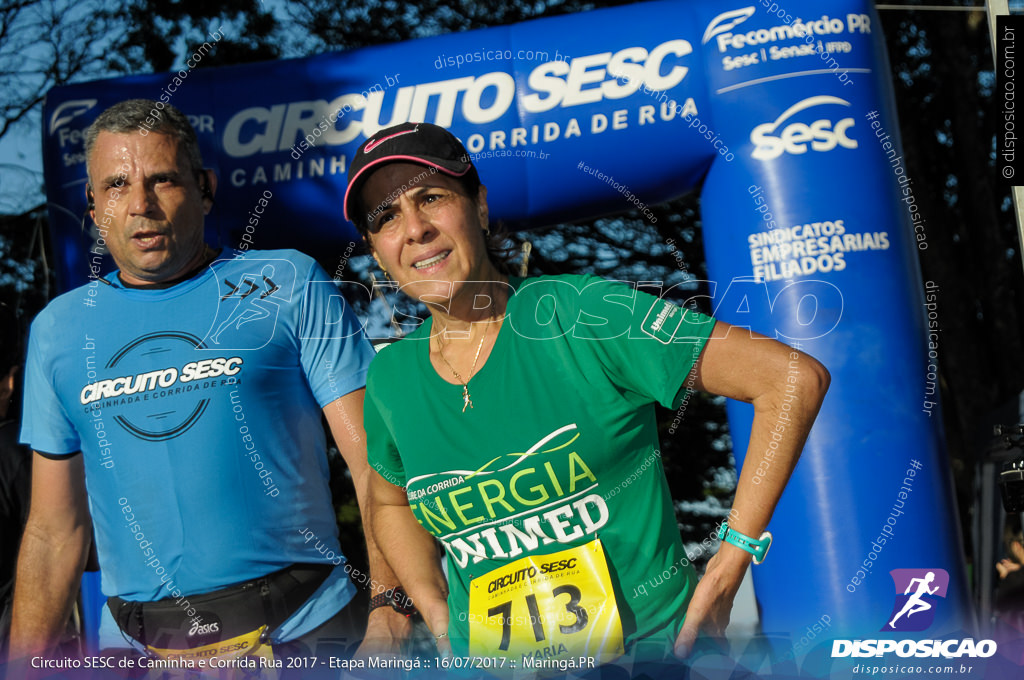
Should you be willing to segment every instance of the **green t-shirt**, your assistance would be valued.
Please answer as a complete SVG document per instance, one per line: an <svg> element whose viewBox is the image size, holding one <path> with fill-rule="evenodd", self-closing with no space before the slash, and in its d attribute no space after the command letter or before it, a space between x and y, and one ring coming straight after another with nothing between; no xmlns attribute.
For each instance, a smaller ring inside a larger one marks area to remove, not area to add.
<svg viewBox="0 0 1024 680"><path fill-rule="evenodd" d="M455 654L467 653L470 581L528 554L550 554L601 539L627 648L638 638L654 635L674 636L680 627L697 577L683 549L660 456L654 401L674 409L682 398L683 384L713 327L714 319L620 284L589 275L512 279L505 320L489 357L469 381L472 408L463 412L462 388L439 377L429 360L430 318L413 333L382 351L370 366L365 419L370 465L391 483L406 488L412 512L421 525L444 543L448 554L450 637ZM526 606L514 601L510 616L529 616Z"/></svg>

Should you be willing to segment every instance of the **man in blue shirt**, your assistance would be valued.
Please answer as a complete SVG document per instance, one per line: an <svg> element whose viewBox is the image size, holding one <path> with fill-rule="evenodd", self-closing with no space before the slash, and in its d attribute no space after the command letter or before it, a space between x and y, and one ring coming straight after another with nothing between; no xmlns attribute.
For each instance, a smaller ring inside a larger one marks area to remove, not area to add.
<svg viewBox="0 0 1024 680"><path fill-rule="evenodd" d="M155 654L201 664L206 657L264 656L296 641L310 644L347 627L354 590L338 538L329 485L322 413L350 470L362 508L369 479L362 416L366 369L373 353L357 321L326 274L311 258L294 251L217 252L203 241L204 216L212 207L217 177L202 166L194 131L180 111L157 102L131 99L106 110L86 132L89 211L119 270L57 298L33 322L26 372L26 409L21 438L35 450L31 510L19 559L12 631L12 658L51 651L68 616L88 549L92 523L110 611L123 632ZM409 620L399 609L385 606L371 611L366 637L388 646L408 632ZM373 585L389 594L397 582L367 533Z"/></svg>

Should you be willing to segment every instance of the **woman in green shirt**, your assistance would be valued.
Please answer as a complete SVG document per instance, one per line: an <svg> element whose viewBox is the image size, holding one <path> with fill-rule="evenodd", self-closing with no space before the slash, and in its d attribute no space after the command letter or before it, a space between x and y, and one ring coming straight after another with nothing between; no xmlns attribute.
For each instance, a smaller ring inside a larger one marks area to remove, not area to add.
<svg viewBox="0 0 1024 680"><path fill-rule="evenodd" d="M763 558L770 536L763 532L790 475L829 384L828 372L813 358L777 342L638 291L636 287L589 276L508 277L488 250L488 196L462 144L442 127L408 123L382 130L363 144L350 168L344 211L363 234L378 264L406 295L427 305L431 314L418 330L384 350L371 365L365 409L369 461L377 473L371 483L371 523L378 543L445 653L498 658L505 668L574 668L632 653L646 658L687 656L698 634L723 635L735 593L753 556ZM677 407L689 389L700 389L754 404L755 415L749 449L722 544L699 583L682 546L660 457L653 404ZM447 579L437 559L435 537L447 549Z"/></svg>

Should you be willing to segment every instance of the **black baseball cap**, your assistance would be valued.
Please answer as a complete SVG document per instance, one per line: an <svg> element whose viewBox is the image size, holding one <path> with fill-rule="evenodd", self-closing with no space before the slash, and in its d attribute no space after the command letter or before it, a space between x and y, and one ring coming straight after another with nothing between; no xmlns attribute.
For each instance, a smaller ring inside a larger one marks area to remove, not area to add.
<svg viewBox="0 0 1024 680"><path fill-rule="evenodd" d="M364 142L357 151L349 166L348 185L344 199L344 215L346 219L356 222L352 217L361 187L374 169L391 162L409 162L433 167L453 177L463 177L475 169L464 146L453 134L444 128L430 123L402 123L379 131Z"/></svg>

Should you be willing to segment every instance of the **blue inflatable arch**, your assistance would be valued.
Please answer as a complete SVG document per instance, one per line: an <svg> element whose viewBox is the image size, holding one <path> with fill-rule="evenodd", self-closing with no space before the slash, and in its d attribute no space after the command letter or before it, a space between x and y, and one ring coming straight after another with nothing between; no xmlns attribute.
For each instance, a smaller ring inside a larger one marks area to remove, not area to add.
<svg viewBox="0 0 1024 680"><path fill-rule="evenodd" d="M80 235L85 175L82 132L102 109L127 97L146 97L172 103L190 115L199 133L204 157L220 178L216 212L208 221L210 241L241 248L295 247L310 252L334 250L357 233L340 217L347 163L359 143L379 128L411 119L446 125L465 141L489 186L492 216L520 229L667 201L702 183L704 237L716 315L803 348L823 361L833 374L832 388L770 528L776 537L769 559L752 571L764 629L798 634L827 615L832 636L875 637L890 615L895 595L891 569L942 568L950 574L948 593L928 636L969 628L970 606L934 375L930 375L924 293L916 253L928 246L902 159L884 44L872 4L865 0L708 3L693 1L647 3L351 52L237 67L154 74L57 88L48 95L45 112L45 171L62 288L71 288L106 266L95 226L89 242ZM739 466L749 437L751 407L730 402L729 415ZM208 52L221 34L210 33Z"/></svg>

